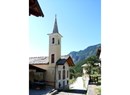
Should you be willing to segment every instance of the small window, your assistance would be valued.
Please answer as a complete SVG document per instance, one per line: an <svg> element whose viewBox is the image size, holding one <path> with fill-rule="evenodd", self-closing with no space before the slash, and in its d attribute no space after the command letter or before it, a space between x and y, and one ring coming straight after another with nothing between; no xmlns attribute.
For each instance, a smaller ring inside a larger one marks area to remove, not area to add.
<svg viewBox="0 0 130 95"><path fill-rule="evenodd" d="M65 79L65 70L63 70L63 79Z"/></svg>
<svg viewBox="0 0 130 95"><path fill-rule="evenodd" d="M63 66L63 69L65 69L65 66Z"/></svg>
<svg viewBox="0 0 130 95"><path fill-rule="evenodd" d="M60 44L60 40L58 40L58 46Z"/></svg>
<svg viewBox="0 0 130 95"><path fill-rule="evenodd" d="M56 39L52 38L52 44L54 44L55 40Z"/></svg>
<svg viewBox="0 0 130 95"><path fill-rule="evenodd" d="M67 79L68 77L68 69L67 71Z"/></svg>
<svg viewBox="0 0 130 95"><path fill-rule="evenodd" d="M67 79L67 84L68 86L69 82Z"/></svg>
<svg viewBox="0 0 130 95"><path fill-rule="evenodd" d="M53 53L51 56L51 63L54 63L55 59L54 61L55 57Z"/></svg>
<svg viewBox="0 0 130 95"><path fill-rule="evenodd" d="M61 78L61 71L59 71L59 81Z"/></svg>

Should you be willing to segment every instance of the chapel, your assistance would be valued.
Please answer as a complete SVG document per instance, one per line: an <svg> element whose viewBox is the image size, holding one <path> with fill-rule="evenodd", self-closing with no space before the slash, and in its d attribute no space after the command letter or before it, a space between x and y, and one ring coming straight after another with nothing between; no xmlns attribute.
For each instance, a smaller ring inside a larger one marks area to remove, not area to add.
<svg viewBox="0 0 130 95"><path fill-rule="evenodd" d="M57 22L57 18L55 15L54 27L52 33L48 34L49 38L49 56L30 57L29 60L29 82L33 83L33 82L37 81L41 81L47 83L45 84L53 87L57 89L67 87L69 86L70 72L70 70L69 70L71 66L74 66L74 63L71 57L72 56L67 55L63 55L62 57L61 52L61 40L62 36L59 31L58 28Z"/></svg>

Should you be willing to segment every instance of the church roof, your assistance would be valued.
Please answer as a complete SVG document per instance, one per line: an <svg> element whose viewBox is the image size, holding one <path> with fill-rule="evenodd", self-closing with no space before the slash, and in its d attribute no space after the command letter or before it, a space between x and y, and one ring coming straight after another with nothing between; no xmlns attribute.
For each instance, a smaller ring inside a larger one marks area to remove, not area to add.
<svg viewBox="0 0 130 95"><path fill-rule="evenodd" d="M29 64L46 64L50 61L47 60L49 60L47 56L42 56L38 57L29 57Z"/></svg>
<svg viewBox="0 0 130 95"><path fill-rule="evenodd" d="M56 35L54 34L58 35L57 34L62 37L63 36L59 33L58 29L57 18L55 14L55 20L53 30L53 32L47 35Z"/></svg>
<svg viewBox="0 0 130 95"><path fill-rule="evenodd" d="M58 30L57 19L55 14L55 20L54 24L53 33L59 33Z"/></svg>
<svg viewBox="0 0 130 95"><path fill-rule="evenodd" d="M49 62L49 58L46 56L42 56L38 57L30 57L29 60L29 64L48 64ZM74 66L74 65L73 61L71 57L67 55L63 55L65 56L61 56L61 58L55 63L58 65L64 65L65 63L66 62L67 62L69 66Z"/></svg>

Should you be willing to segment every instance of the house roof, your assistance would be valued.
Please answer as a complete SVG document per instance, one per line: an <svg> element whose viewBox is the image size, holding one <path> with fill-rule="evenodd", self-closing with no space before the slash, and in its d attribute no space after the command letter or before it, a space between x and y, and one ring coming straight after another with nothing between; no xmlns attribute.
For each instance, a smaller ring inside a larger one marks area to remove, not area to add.
<svg viewBox="0 0 130 95"><path fill-rule="evenodd" d="M64 65L65 63L66 62L67 62L69 66L74 66L75 65L71 57L69 56L62 56L61 59L60 59L55 63L58 65Z"/></svg>
<svg viewBox="0 0 130 95"><path fill-rule="evenodd" d="M64 63L65 63L67 59L59 59L56 64L59 65L64 65Z"/></svg>
<svg viewBox="0 0 130 95"><path fill-rule="evenodd" d="M39 17L40 16L44 17L44 15L37 0L29 0L29 15L33 15Z"/></svg>

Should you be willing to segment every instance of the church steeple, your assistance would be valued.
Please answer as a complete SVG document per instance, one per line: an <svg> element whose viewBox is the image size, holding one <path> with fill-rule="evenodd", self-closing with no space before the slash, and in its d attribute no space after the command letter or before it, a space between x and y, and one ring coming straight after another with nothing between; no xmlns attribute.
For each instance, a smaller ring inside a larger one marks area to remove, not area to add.
<svg viewBox="0 0 130 95"><path fill-rule="evenodd" d="M47 34L49 35L49 65L53 67L55 67L56 63L61 57L61 39L62 35L60 34L58 30L57 19L56 15L55 14L55 19L53 31L51 34Z"/></svg>
<svg viewBox="0 0 130 95"><path fill-rule="evenodd" d="M58 30L57 20L57 16L55 14L55 20L54 24L53 33L59 33Z"/></svg>

